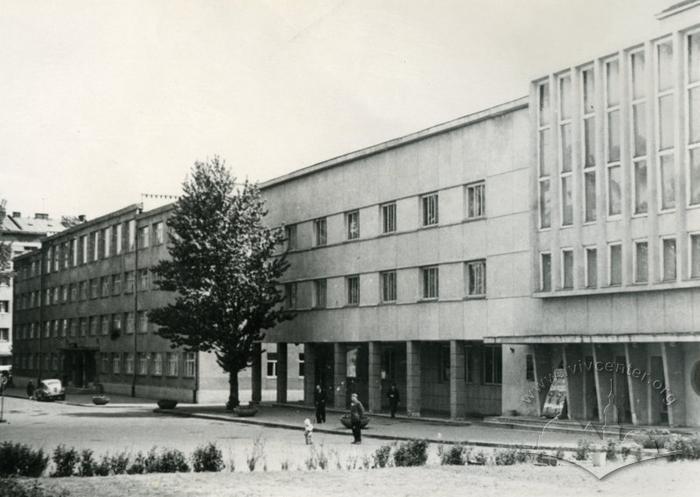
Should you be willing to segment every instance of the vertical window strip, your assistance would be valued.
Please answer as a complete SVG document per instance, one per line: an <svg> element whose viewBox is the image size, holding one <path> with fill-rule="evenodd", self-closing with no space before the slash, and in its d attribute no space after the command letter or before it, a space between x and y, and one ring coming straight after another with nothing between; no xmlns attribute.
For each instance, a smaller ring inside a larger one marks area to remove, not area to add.
<svg viewBox="0 0 700 497"><path fill-rule="evenodd" d="M688 205L700 205L700 30L686 36L686 64L687 118L688 180Z"/></svg>
<svg viewBox="0 0 700 497"><path fill-rule="evenodd" d="M596 160L595 89L594 70L592 66L580 70L580 84L582 89L580 100L582 121L581 126L583 177L584 193L583 198L584 222L593 222L597 219L596 183L597 185Z"/></svg>
<svg viewBox="0 0 700 497"><path fill-rule="evenodd" d="M548 82L542 82L537 87L537 114L538 130L537 137L538 141L537 145L538 157L538 193L539 215L539 223L540 229L551 228L551 198L550 177L552 168L550 112L550 90Z"/></svg>
<svg viewBox="0 0 700 497"><path fill-rule="evenodd" d="M605 74L605 100L606 104L605 133L607 196L607 206L608 216L616 216L621 214L622 203L620 153L620 94L619 61L616 57L604 62Z"/></svg>
<svg viewBox="0 0 700 497"><path fill-rule="evenodd" d="M571 78L568 74L558 79L559 110L559 168L561 179L560 195L561 217L561 222L562 226L569 226L573 224L573 201L572 192L573 188L572 173L572 137L571 132L572 128L571 119L572 114L571 107Z"/></svg>
<svg viewBox="0 0 700 497"><path fill-rule="evenodd" d="M675 73L673 61L674 56L672 40L665 40L655 44L655 80L656 102L656 119L657 159L659 174L659 192L660 200L659 205L661 211L674 209L676 205L674 145L674 126L673 122L674 116L673 108L675 99L673 82Z"/></svg>

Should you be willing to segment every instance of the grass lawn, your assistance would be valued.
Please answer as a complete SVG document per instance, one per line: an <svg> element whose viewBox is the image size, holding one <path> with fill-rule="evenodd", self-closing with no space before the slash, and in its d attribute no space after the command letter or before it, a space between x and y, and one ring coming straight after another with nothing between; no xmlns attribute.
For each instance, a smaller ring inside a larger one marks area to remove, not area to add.
<svg viewBox="0 0 700 497"><path fill-rule="evenodd" d="M492 497L519 496L589 496L599 494L622 496L696 495L700 484L700 462L683 462L649 461L620 470L601 481L576 466L566 464L550 467L522 464L511 466L466 466L462 467L432 466L417 468L393 468L366 470L291 471L198 473L161 474L80 478L76 477L59 479L43 478L39 480L45 488L66 489L74 496L122 497L155 496L182 497L201 496L214 497L253 496L278 497L389 496L413 496L417 497L474 495Z"/></svg>

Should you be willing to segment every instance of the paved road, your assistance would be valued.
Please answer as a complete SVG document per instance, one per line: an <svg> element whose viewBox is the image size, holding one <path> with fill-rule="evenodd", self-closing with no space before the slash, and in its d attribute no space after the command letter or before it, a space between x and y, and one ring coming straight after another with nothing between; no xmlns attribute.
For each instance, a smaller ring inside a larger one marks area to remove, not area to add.
<svg viewBox="0 0 700 497"><path fill-rule="evenodd" d="M22 442L51 451L61 443L78 448L91 448L98 454L126 451L130 452L145 451L154 446L177 448L189 454L198 446L211 441L220 447L227 462L232 458L238 468L245 466L247 457L251 452L255 439L261 437L265 443L265 452L270 469L279 469L281 461L289 461L291 467L302 466L311 451L304 444L303 429L301 423L298 431L254 426L228 422L166 416L153 412L153 404L129 405L123 407L107 406L73 406L58 402L46 403L14 398L5 398L5 417L9 422L0 424L0 441L11 441ZM316 445L322 444L326 453L338 452L342 463L349 457L361 457L374 451L383 441L366 439L361 446L350 445L351 437L349 431L347 436L324 434L315 434Z"/></svg>

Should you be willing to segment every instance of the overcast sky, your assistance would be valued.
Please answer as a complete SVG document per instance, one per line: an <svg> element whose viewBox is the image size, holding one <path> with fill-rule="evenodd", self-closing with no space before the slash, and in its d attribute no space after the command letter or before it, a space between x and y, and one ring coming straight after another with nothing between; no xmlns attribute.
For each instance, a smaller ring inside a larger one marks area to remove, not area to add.
<svg viewBox="0 0 700 497"><path fill-rule="evenodd" d="M89 1L0 0L0 198L8 199L8 209L29 213L45 211L54 215L86 213L91 218L140 200L140 193L176 194L192 163L217 154L225 158L236 176L265 180L326 159L408 133L525 95L529 81L547 72L566 67L644 39L659 24L652 15L674 2L670 0L405 0Z"/></svg>

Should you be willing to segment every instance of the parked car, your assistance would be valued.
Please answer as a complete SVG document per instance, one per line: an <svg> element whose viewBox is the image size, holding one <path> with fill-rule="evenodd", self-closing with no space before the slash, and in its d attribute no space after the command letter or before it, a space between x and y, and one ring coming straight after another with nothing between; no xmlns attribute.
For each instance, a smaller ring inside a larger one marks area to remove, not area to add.
<svg viewBox="0 0 700 497"><path fill-rule="evenodd" d="M65 389L63 386L61 381L57 379L47 379L40 382L34 393L34 398L39 401L58 400L65 400Z"/></svg>

